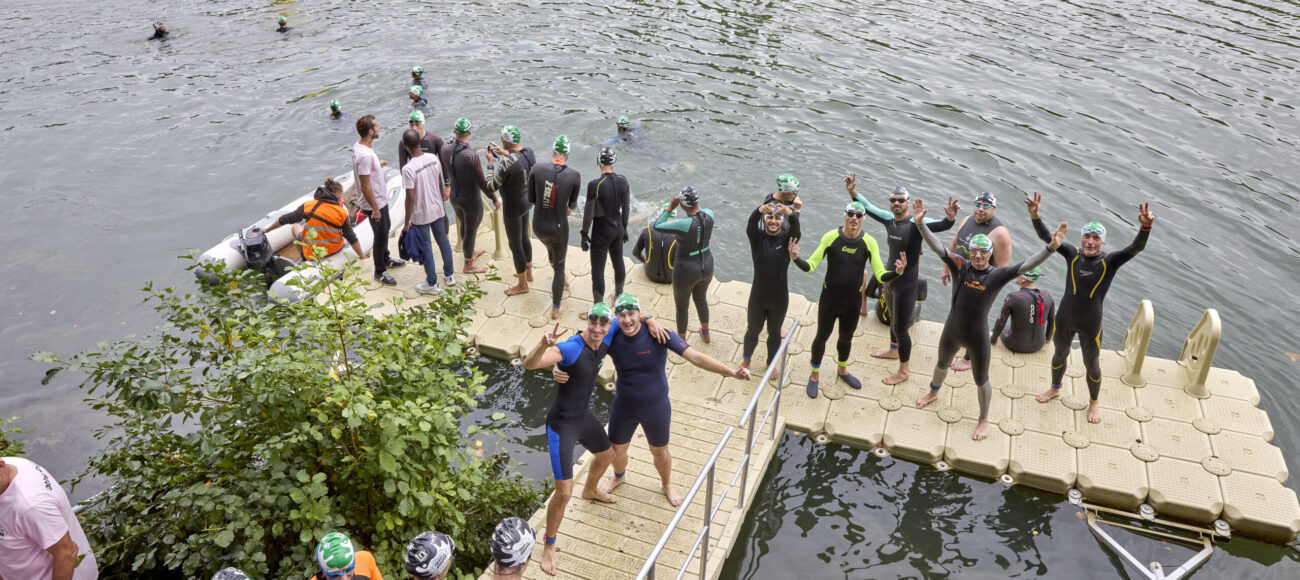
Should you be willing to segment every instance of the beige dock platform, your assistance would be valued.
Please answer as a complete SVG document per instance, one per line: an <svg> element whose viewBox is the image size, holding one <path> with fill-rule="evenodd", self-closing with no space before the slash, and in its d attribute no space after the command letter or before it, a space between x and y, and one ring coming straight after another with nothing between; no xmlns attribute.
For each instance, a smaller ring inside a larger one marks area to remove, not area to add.
<svg viewBox="0 0 1300 580"><path fill-rule="evenodd" d="M949 373L938 402L919 410L911 403L929 384L942 324L920 320L912 329L914 344L911 379L891 388L879 381L893 371L897 362L872 359L868 353L888 346L888 329L869 316L857 328L850 370L864 382L861 391L825 379L820 397L811 400L804 391L818 305L793 293L786 326L798 317L806 325L790 344L791 382L783 388L779 422L790 429L859 448L882 448L900 458L1063 494L1077 488L1086 502L1132 512L1147 503L1158 517L1206 526L1225 519L1234 533L1278 544L1292 542L1300 531L1300 507L1295 492L1284 485L1290 475L1281 450L1270 444L1274 431L1253 381L1234 371L1210 367L1218 341L1218 316L1210 310L1189 336L1179 360L1148 358L1145 353L1155 314L1144 300L1119 351L1102 351L1102 423L1092 425L1085 420L1088 396L1079 350L1073 352L1059 399L1041 405L1033 397L1050 383L1050 346L1035 354L1012 353L999 344L993 347L990 374L994 389L990 418L994 425L990 438L977 442L969 438L979 414L970 371ZM575 498L570 504L560 533L560 578L623 578L635 575L674 512L663 499L641 433L631 449L633 478L618 494L618 506L593 505ZM675 485L684 494L726 427L736 425L764 370L765 344L760 340L749 383L704 373L671 354L669 374L674 411L673 444ZM489 281L467 334L486 356L510 361L526 353L555 322L549 319L551 269L545 265L546 250L534 240L535 277L530 294L505 297L506 283ZM702 344L694 318L687 339L696 348L730 364L739 364L749 284L732 280L710 288L712 344ZM576 317L592 304L588 255L572 247L567 259L572 286L565 294L561 327L579 330L586 325ZM671 287L651 282L625 258L630 268L626 286L666 327L675 328ZM745 513L734 509L736 491L731 492L715 524L708 569L714 578L734 542ZM424 274L418 265L394 271L398 287L368 286L367 299L380 302L399 295L412 302L427 299L413 290ZM677 569L699 530L701 506L695 506L660 560L661 569ZM513 282L510 259L490 260L496 243L488 219L479 234L477 247L488 251L478 264L494 263L507 281ZM765 441L756 447L750 482L758 482L775 449ZM719 480L730 481L741 451L729 447L719 464ZM770 385L757 405L761 415L773 397ZM545 506L530 519L542 533ZM528 577L545 577L536 565L529 567ZM580 466L574 478L580 489L584 471ZM612 291L612 272L606 271L607 291ZM611 364L602 380L612 380Z"/></svg>

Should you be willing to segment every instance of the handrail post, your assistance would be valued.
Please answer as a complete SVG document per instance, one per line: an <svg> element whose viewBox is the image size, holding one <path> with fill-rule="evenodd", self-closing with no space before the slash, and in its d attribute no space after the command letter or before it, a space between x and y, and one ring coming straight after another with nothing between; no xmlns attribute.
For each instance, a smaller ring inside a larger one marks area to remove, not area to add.
<svg viewBox="0 0 1300 580"><path fill-rule="evenodd" d="M780 372L778 379L777 387L774 395L776 399L774 410L771 412L773 417L771 430L769 436L770 441L775 440L777 418L779 414L781 393L785 385L787 363L789 355L788 347L782 354ZM791 332L797 332L798 327L797 322L791 330Z"/></svg>
<svg viewBox="0 0 1300 580"><path fill-rule="evenodd" d="M742 470L741 475L739 493L737 497L737 508L740 509L744 507L747 486L747 482L754 437L754 427L756 419L757 406L751 407L747 428L747 436L744 456L742 458L740 470ZM762 384L757 388L763 388ZM712 479L709 480L711 485Z"/></svg>
<svg viewBox="0 0 1300 580"><path fill-rule="evenodd" d="M710 464L706 488L704 518L704 528L701 549L700 578L702 580L707 578L706 572L707 566L708 551L711 532L713 493L716 463Z"/></svg>

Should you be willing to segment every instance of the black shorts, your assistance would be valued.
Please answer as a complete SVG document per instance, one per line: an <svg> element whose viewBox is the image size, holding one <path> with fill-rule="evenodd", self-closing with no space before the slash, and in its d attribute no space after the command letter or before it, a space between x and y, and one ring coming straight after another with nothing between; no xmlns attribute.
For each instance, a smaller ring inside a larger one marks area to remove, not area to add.
<svg viewBox="0 0 1300 580"><path fill-rule="evenodd" d="M554 479L558 481L573 479L573 454L575 443L580 443L591 453L600 453L610 449L611 443L604 427L592 412L588 411L585 417L573 420L549 422L546 426L548 447Z"/></svg>

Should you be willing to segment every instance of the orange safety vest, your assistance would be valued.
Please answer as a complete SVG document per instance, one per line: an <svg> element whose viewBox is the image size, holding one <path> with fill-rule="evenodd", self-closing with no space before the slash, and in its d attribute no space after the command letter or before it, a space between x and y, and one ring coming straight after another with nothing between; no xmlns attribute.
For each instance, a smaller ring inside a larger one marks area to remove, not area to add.
<svg viewBox="0 0 1300 580"><path fill-rule="evenodd" d="M318 200L312 200L304 203L305 224L299 240L307 244L303 249L303 256L308 259L313 259L311 245L324 247L326 257L342 249L345 240L342 235L342 229L347 219L347 210L337 203ZM307 239L311 231L315 232L315 239Z"/></svg>

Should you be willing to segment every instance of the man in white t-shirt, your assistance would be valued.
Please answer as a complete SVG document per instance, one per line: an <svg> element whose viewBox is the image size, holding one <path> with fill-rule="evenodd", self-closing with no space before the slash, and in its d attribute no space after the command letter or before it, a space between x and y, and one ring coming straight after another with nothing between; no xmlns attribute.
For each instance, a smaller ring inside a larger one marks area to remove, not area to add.
<svg viewBox="0 0 1300 580"><path fill-rule="evenodd" d="M0 578L10 579L95 580L98 576L97 564L86 537L72 510L68 497L55 478L37 464L22 458L0 457Z"/></svg>
<svg viewBox="0 0 1300 580"><path fill-rule="evenodd" d="M381 161L372 148L373 141L378 138L378 125L374 115L365 115L357 120L356 128L360 138L353 148L353 167L359 191L358 205L368 220L374 234L372 254L374 262L374 279L385 285L396 285L396 280L387 273L387 269L403 266L406 262L391 257L388 248L388 241L391 224L383 167L388 163Z"/></svg>
<svg viewBox="0 0 1300 580"><path fill-rule="evenodd" d="M409 129L403 134L402 143L410 157L402 172L403 187L405 191L405 218L403 230L406 234L407 248L414 246L414 252L408 250L408 257L422 263L426 274L426 281L417 285L415 290L422 294L437 294L441 292L432 248L433 242L437 243L443 260L444 280L448 286L455 283L452 250L447 235L447 220L443 202L449 199L449 191L444 193L441 164L437 155L426 153L422 150L420 133L414 129Z"/></svg>

